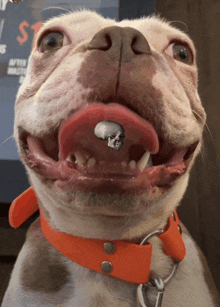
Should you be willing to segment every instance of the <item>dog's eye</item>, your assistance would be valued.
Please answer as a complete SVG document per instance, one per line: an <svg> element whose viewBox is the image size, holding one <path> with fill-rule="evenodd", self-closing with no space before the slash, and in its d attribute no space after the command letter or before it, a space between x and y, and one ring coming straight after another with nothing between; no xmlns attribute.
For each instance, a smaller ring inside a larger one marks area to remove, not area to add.
<svg viewBox="0 0 220 307"><path fill-rule="evenodd" d="M193 63L193 56L191 51L189 47L180 43L173 43L171 44L170 44L166 51L166 53L173 57L174 59L182 62L189 65Z"/></svg>
<svg viewBox="0 0 220 307"><path fill-rule="evenodd" d="M185 63L190 64L192 63L192 55L190 49L186 46L178 44L173 44L173 57L177 60L181 61Z"/></svg>
<svg viewBox="0 0 220 307"><path fill-rule="evenodd" d="M42 52L55 51L59 49L63 46L64 36L62 33L58 32L51 32L46 35L45 35L41 41L40 46L40 51Z"/></svg>

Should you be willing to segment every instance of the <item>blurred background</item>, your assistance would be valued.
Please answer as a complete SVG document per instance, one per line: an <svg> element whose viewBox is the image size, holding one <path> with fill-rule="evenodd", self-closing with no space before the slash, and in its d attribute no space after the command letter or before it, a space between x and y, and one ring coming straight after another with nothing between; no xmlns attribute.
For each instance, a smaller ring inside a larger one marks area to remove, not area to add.
<svg viewBox="0 0 220 307"><path fill-rule="evenodd" d="M10 274L19 251L24 242L26 230L37 215L37 213L25 223L17 231L9 227L7 215L11 201L29 187L24 168L19 160L12 135L13 131L14 104L16 93L26 74L27 62L34 36L40 28L43 22L52 17L61 14L64 10L71 11L82 7L95 10L104 16L120 20L127 18L131 19L149 15L153 13L158 13L170 21L176 27L184 31L193 39L197 49L199 72L199 92L208 116L207 123L204 134L204 144L202 152L198 158L192 171L189 186L178 210L179 216L205 255L217 287L220 292L220 143L220 38L220 1L214 0L202 0L198 1L186 0L101 0L25 0L21 3L14 4L7 0L0 0L0 303L7 286Z"/></svg>

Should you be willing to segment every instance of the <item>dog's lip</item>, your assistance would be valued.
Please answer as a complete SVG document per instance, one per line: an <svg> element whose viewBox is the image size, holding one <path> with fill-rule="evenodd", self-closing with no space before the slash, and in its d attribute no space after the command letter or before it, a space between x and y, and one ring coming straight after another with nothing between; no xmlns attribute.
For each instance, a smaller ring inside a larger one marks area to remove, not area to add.
<svg viewBox="0 0 220 307"><path fill-rule="evenodd" d="M103 218L114 220L125 219L129 218L128 217L128 215L116 215L104 214L100 214L99 217L101 216Z"/></svg>
<svg viewBox="0 0 220 307"><path fill-rule="evenodd" d="M128 191L141 191L147 188L155 188L155 186L168 186L178 177L185 173L190 160L199 142L197 141L190 145L180 148L170 145L165 142L160 141L160 149L158 152L159 142L156 146L155 136L148 137L151 143L150 147L153 152L152 158L153 166L141 172L138 169L122 168L118 166L116 172L111 165L112 160L106 159L110 165L104 173L101 167L89 171L85 165L78 166L68 162L64 157L68 155L68 151L60 158L59 148L58 147L59 133L64 131L64 138L72 124L70 119L70 126L67 119L67 124L61 125L64 129L59 129L52 134L52 133L39 138L32 135L19 126L20 145L22 149L22 153L28 166L33 169L44 177L51 180L64 182L68 183L72 182L76 187L84 189L89 188L94 191L100 191L109 190L109 192L116 192L125 193ZM147 122L147 129L152 130ZM132 113L131 123L134 118ZM151 131L149 135L155 135ZM48 140L50 144L48 148ZM131 115L125 115L129 117ZM61 143L63 142L61 137Z"/></svg>
<svg viewBox="0 0 220 307"><path fill-rule="evenodd" d="M193 157L193 153L198 143L197 142L189 146L175 151L174 155L167 161L163 164L148 168L141 172L137 170L130 170L126 172L118 174L113 174L113 173L104 175L100 173L88 173L85 166L77 167L69 166L67 161L56 161L47 155L44 151L40 139L28 135L26 141L28 145L28 153L23 152L25 160L28 166L33 169L47 180L55 181L55 183L61 190L67 186L71 187L72 186L78 190L112 194L116 193L121 194L139 194L151 190L154 194L158 188L169 188L175 180L185 173L190 162Z"/></svg>
<svg viewBox="0 0 220 307"><path fill-rule="evenodd" d="M94 177L86 175L79 171L74 169L70 177L58 179L55 184L59 189L71 188L74 184L74 188L78 190L96 193L121 194L132 194L136 195L148 192L155 195L159 188L165 189L169 189L175 181L178 178L185 173L190 162L192 157L186 161L173 166L166 166L164 165L154 166L147 169L134 175L131 174L126 177L120 177L112 175L107 178L98 175Z"/></svg>

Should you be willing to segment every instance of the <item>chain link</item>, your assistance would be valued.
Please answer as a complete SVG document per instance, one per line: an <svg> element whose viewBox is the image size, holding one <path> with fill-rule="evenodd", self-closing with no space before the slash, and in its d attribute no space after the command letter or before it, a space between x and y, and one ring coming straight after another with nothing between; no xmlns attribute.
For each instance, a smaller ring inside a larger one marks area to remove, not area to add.
<svg viewBox="0 0 220 307"><path fill-rule="evenodd" d="M154 307L160 307L162 306L163 294L165 290L165 285L167 285L176 272L179 263L174 263L173 269L170 275L163 281L159 276L159 275L154 272L150 272L150 276L149 281L147 284L140 284L137 289L137 296L138 302L141 307L148 307L146 304L145 300L144 295L146 291L146 288L152 287L152 286L156 288L157 289L157 293L155 305ZM152 237L161 234L165 231L161 230L156 230L150 234L145 237L140 244L140 245L144 245L145 241L146 242Z"/></svg>

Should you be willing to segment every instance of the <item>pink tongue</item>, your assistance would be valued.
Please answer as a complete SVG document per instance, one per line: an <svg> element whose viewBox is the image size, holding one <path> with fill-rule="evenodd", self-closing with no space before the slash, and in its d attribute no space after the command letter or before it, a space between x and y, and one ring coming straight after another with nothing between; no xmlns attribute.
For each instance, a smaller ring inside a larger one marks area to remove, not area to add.
<svg viewBox="0 0 220 307"><path fill-rule="evenodd" d="M153 154L157 153L159 149L158 137L152 125L148 122L133 112L122 106L115 103L105 105L101 103L93 103L68 118L61 126L59 132L59 160L65 160L70 153L73 153L77 150L88 153L95 158L100 160L115 161L115 160L120 161L127 160L128 158L129 149L134 145L142 146L145 150L149 150ZM99 122L108 120L115 122L121 125L124 129L124 134L125 136L123 145L121 147L120 151L108 147L107 142L97 138L94 133L94 129Z"/></svg>

